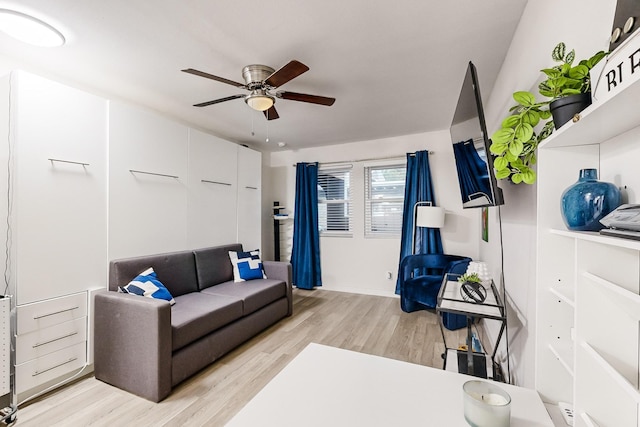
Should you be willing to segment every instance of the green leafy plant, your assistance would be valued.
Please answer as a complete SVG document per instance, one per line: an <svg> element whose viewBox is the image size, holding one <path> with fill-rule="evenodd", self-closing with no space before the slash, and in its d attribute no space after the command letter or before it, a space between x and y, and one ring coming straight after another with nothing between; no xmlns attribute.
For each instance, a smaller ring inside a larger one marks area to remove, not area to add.
<svg viewBox="0 0 640 427"><path fill-rule="evenodd" d="M552 59L556 62L561 62L559 65L541 70L548 78L541 82L538 87L540 95L553 99L551 101L567 96L585 93L589 92L591 88L590 70L602 60L608 53L601 50L588 59L579 61L578 65L572 66L575 59L575 51L566 52L566 45L561 41L554 49L552 53Z"/></svg>
<svg viewBox="0 0 640 427"><path fill-rule="evenodd" d="M511 181L517 184L524 182L532 185L536 179L536 174L532 167L536 162L536 151L539 143L553 132L553 122L549 121L545 123L541 131L537 133L534 128L543 120L548 120L551 116L548 106L548 102L536 102L535 96L531 93L526 91L514 92L513 97L518 104L510 109L512 114L503 120L500 128L491 136L492 142L490 149L492 155L497 156L494 160L495 175L497 179L504 179L510 177Z"/></svg>
<svg viewBox="0 0 640 427"><path fill-rule="evenodd" d="M557 99L571 95L590 92L591 87L590 70L608 54L604 51L600 51L588 59L581 61L574 67L575 51L566 52L566 45L561 41L552 51L552 59L562 64L541 70L547 78L538 85L540 95L552 99L537 101L533 93L526 91L514 92L513 97L517 104L509 110L511 114L502 121L501 126L492 136L491 154L495 156L494 163L495 175L497 179L509 179L516 184L524 183L533 184L537 178L533 166L537 162L536 154L538 146L542 141L552 134L554 126L549 109L549 104Z"/></svg>
<svg viewBox="0 0 640 427"><path fill-rule="evenodd" d="M482 281L478 275L477 273L465 273L458 278L458 282L463 283L469 282L478 283L482 283Z"/></svg>

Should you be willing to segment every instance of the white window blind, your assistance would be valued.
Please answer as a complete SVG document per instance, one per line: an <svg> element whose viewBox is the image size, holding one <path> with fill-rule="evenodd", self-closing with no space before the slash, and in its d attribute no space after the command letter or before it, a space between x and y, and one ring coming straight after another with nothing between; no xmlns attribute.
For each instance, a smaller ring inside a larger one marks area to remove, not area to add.
<svg viewBox="0 0 640 427"><path fill-rule="evenodd" d="M401 235L405 185L406 165L391 165L385 166L365 167L365 237L397 237Z"/></svg>
<svg viewBox="0 0 640 427"><path fill-rule="evenodd" d="M352 212L351 189L351 168L335 168L331 169L319 169L318 174L318 217L320 234L329 235L351 235L352 230L351 222Z"/></svg>

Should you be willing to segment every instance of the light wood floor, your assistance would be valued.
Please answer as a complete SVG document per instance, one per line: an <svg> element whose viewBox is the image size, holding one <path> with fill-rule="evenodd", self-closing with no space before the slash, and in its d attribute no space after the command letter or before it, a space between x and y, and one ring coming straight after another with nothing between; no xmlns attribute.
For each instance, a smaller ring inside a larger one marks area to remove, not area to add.
<svg viewBox="0 0 640 427"><path fill-rule="evenodd" d="M291 360L309 343L313 342L440 368L442 363L443 342L435 313L424 311L405 313L401 311L398 299L318 290L310 291L294 290L294 315L281 321L178 386L167 399L157 404L150 402L89 377L64 387L19 408L16 426L137 426L222 426L228 421ZM447 333L447 343L450 347L464 342L465 329ZM286 411L286 402L282 402L281 410Z"/></svg>

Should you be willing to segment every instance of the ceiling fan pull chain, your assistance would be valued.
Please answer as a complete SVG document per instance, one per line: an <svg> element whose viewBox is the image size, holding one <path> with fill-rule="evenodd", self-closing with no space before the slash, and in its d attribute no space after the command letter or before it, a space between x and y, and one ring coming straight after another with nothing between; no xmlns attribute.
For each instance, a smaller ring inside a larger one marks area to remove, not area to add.
<svg viewBox="0 0 640 427"><path fill-rule="evenodd" d="M269 141L269 111L268 109L266 113L267 117L267 134L266 141L264 142L268 143Z"/></svg>
<svg viewBox="0 0 640 427"><path fill-rule="evenodd" d="M254 115L252 112L251 117L251 136L255 136L254 129Z"/></svg>

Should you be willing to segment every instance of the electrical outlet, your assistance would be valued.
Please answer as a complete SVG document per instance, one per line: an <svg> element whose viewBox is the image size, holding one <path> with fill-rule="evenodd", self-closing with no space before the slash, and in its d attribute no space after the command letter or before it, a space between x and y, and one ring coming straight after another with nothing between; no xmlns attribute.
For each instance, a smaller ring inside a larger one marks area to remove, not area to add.
<svg viewBox="0 0 640 427"><path fill-rule="evenodd" d="M574 425L573 410L573 408L571 404L564 402L559 402L558 405L561 411L561 413L567 425L572 426Z"/></svg>

